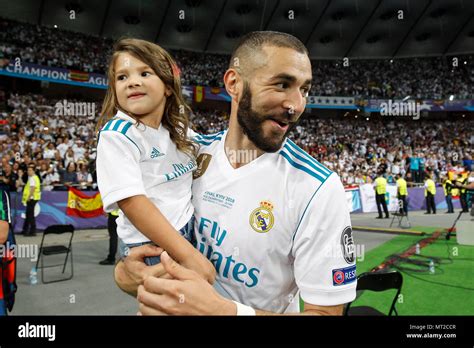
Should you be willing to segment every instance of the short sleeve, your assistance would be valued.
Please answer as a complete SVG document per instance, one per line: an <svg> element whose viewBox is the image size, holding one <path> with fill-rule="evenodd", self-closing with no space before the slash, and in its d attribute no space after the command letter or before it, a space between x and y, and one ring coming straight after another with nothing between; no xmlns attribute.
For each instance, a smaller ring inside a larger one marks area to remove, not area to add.
<svg viewBox="0 0 474 348"><path fill-rule="evenodd" d="M333 172L323 184L316 189L307 206L294 237L293 250L295 279L302 298L305 302L317 305L327 306L343 304L354 300L356 295L356 283L355 246L353 239L349 211L344 189L339 177Z"/></svg>
<svg viewBox="0 0 474 348"><path fill-rule="evenodd" d="M139 164L140 160L140 150L137 144L130 138L120 132L112 131L101 131L98 144L96 165L97 169L97 181L105 211L110 212L118 208L117 202L126 198L138 195L145 195L146 193L142 179L142 175Z"/></svg>
<svg viewBox="0 0 474 348"><path fill-rule="evenodd" d="M0 219L1 221L5 221L9 223L11 223L10 204L8 194L2 189L0 189Z"/></svg>

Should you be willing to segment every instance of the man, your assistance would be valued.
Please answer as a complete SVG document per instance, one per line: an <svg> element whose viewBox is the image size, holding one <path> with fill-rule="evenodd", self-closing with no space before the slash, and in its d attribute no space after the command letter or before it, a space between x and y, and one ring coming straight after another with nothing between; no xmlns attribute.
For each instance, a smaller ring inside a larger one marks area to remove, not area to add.
<svg viewBox="0 0 474 348"><path fill-rule="evenodd" d="M417 156L416 158L416 154L414 152L413 157L410 157L410 169L412 178L414 182L420 182L419 178L420 178L419 172L420 164L420 160Z"/></svg>
<svg viewBox="0 0 474 348"><path fill-rule="evenodd" d="M402 202L402 206L400 208L400 214L404 215L406 216L408 212L408 208L407 199L408 194L407 187L407 183L404 179L401 174L397 174L396 176L397 182L396 180L397 190L397 196L398 200Z"/></svg>
<svg viewBox="0 0 474 348"><path fill-rule="evenodd" d="M356 284L354 244L344 189L338 177L295 145L287 136L303 112L312 77L311 66L307 50L299 40L288 34L273 32L253 32L244 36L233 53L230 65L224 77L226 89L231 98L231 112L228 130L212 135L204 135L195 137L201 146L193 188L193 203L195 207L195 227L196 247L214 263L217 273L216 283L219 293L196 273L183 267L172 260L166 252L161 255L162 265L145 268L142 257L153 253L151 246L136 248L116 268L116 280L120 287L132 294L139 283L138 296L141 314L175 314L234 315L246 314L269 315L300 312L298 299L304 301L304 314L329 315L342 315L343 304L354 300ZM160 267L164 268L169 279L145 276L160 273Z"/></svg>
<svg viewBox="0 0 474 348"><path fill-rule="evenodd" d="M382 207L385 214L385 218L389 218L388 208L387 205L385 197L386 193L387 180L383 177L383 172L379 170L377 178L375 179L374 188L376 195L376 201L378 213L377 219L381 219L383 218L382 213Z"/></svg>
<svg viewBox="0 0 474 348"><path fill-rule="evenodd" d="M459 174L457 180L456 179L456 184L459 188L460 194L460 200L463 213L464 212L468 212L467 189L463 187L467 185L467 179L469 176L469 168L466 167L465 169L467 173L467 175Z"/></svg>
<svg viewBox="0 0 474 348"><path fill-rule="evenodd" d="M27 169L28 179L24 187L23 192L22 202L26 207L26 217L24 222L22 231L23 235L27 237L36 236L36 223L35 218L34 211L36 204L41 198L41 194L40 179L36 174L34 165L30 164Z"/></svg>
<svg viewBox="0 0 474 348"><path fill-rule="evenodd" d="M454 186L452 182L449 178L447 174L446 176L443 177L444 181L443 182L443 187L445 196L446 204L447 202L448 211L445 213L454 213L454 210L452 200L452 191Z"/></svg>
<svg viewBox="0 0 474 348"><path fill-rule="evenodd" d="M16 180L18 179L18 175L13 172L12 169L11 165L7 162L8 163L3 164L3 168L0 174L0 187L4 189L9 194L16 191Z"/></svg>
<svg viewBox="0 0 474 348"><path fill-rule="evenodd" d="M119 210L117 209L107 214L108 216L108 221L107 225L109 237L109 252L107 258L99 262L100 265L115 265L115 257L117 250L118 241L117 228L117 223L116 221L119 215Z"/></svg>
<svg viewBox="0 0 474 348"><path fill-rule="evenodd" d="M458 187L461 191L464 190L466 197L466 209L468 209L470 204L471 207L473 207L474 195L474 172L470 171L469 173L468 171L468 177L463 182L467 185L463 185L458 181L455 182L456 187ZM474 209L472 209L471 208L471 213L474 217ZM463 212L465 212L464 210L463 208Z"/></svg>
<svg viewBox="0 0 474 348"><path fill-rule="evenodd" d="M430 213L436 214L435 196L436 194L436 186L434 182L431 178L432 178L432 173L427 173L426 176L426 180L424 185L425 189L424 193L425 195L426 202L427 208L427 212L424 213L426 214L432 214Z"/></svg>

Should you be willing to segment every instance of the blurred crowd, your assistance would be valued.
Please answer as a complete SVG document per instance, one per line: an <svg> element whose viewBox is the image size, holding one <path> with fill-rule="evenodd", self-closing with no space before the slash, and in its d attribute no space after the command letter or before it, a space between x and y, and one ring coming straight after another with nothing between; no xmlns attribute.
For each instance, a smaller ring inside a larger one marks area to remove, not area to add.
<svg viewBox="0 0 474 348"><path fill-rule="evenodd" d="M457 57L457 66L453 66L453 57L442 57L410 58L394 60L350 60L348 68L340 62L328 61L319 61L313 62L313 82L310 95L333 96L349 96L374 99L379 98L389 99L410 97L420 99L446 99L452 96L453 99L474 99L474 61L472 56Z"/></svg>
<svg viewBox="0 0 474 348"><path fill-rule="evenodd" d="M474 62L471 56L458 56L457 64L453 64L453 57L412 58L391 60L350 60L347 65L341 60L313 61L313 82L310 95L317 96L343 96L367 98L406 98L445 99L451 96L456 99L474 99ZM113 44L112 39L90 36L85 34L19 22L0 18L0 63L19 58L23 62L79 70L87 72L105 73ZM229 56L214 54L170 50L180 68L183 85L196 85L216 87L223 87L223 75L229 63Z"/></svg>
<svg viewBox="0 0 474 348"><path fill-rule="evenodd" d="M12 94L8 100L8 107L11 111L3 113L2 117L4 121L0 137L1 177L3 184L8 186L11 191L16 191L22 188L27 180L27 169L30 164L34 165L41 181L42 190L65 190L65 185L70 185L82 189L96 189L95 160L96 154L95 119L90 119L85 116L58 114L58 110L55 106L58 100L48 99L38 94L18 95ZM100 110L100 106L95 103L96 110Z"/></svg>
<svg viewBox="0 0 474 348"><path fill-rule="evenodd" d="M426 172L433 172L437 182L449 170L461 172L465 166L472 168L474 152L474 121L457 122L449 121L384 122L372 120L321 119L304 115L289 137L316 159L332 170L339 174L345 185L371 183L380 169L385 173L389 182L394 182L395 175L401 173L411 182L422 182ZM41 181L43 190L66 190L65 185L71 185L81 189L96 189L95 159L96 155L96 117L64 115L58 112L55 99L48 99L43 96L31 94L23 95L12 94L8 99L8 111L1 114L3 121L0 135L1 181L13 191L20 190L27 180L26 170L29 164L34 164ZM199 133L211 134L227 128L228 116L225 112L195 110L191 118L192 128ZM94 104L95 110L100 110L100 105Z"/></svg>
<svg viewBox="0 0 474 348"><path fill-rule="evenodd" d="M305 116L292 132L289 137L310 154L330 169L339 174L344 184L349 185L369 183L373 182L379 171L385 173L389 183L394 183L396 174L402 174L409 182L420 183L425 179L426 173L433 172L435 181L440 182L443 175L452 170L458 173L463 172L465 166L472 168L474 152L474 121L398 121L380 122L382 121L318 119Z"/></svg>

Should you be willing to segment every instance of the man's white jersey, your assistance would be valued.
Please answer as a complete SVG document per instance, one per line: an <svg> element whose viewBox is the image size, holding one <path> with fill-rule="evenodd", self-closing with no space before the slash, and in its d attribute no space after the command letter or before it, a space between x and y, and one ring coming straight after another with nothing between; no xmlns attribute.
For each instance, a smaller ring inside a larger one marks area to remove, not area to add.
<svg viewBox="0 0 474 348"><path fill-rule="evenodd" d="M100 132L97 153L97 180L105 211L109 212L118 208L117 202L123 199L138 195L146 195L177 230L181 229L190 219L194 211L191 201L192 171L196 169L196 161L179 151L171 140L168 130L161 125L157 130L142 124L137 124L134 119L119 111L116 116L105 125ZM125 243L138 243L150 240L138 231L121 211L117 223L117 233Z"/></svg>
<svg viewBox="0 0 474 348"><path fill-rule="evenodd" d="M196 247L214 263L218 274L216 279L218 287L227 297L255 308L280 313L299 312L299 294L305 302L325 306L342 304L354 300L356 292L355 251L349 213L343 186L338 176L322 165L288 139L277 153L266 153L240 168L234 169L230 164L224 150L226 131L211 135L199 135L194 138L201 146L197 160L199 168L194 172L193 193L196 220L195 227ZM245 156L243 151L235 156Z"/></svg>

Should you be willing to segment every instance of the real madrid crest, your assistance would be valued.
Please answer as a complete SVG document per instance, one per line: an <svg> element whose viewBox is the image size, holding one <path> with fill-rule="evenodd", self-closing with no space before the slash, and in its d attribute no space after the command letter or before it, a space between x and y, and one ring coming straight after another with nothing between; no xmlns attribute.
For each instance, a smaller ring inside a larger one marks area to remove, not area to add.
<svg viewBox="0 0 474 348"><path fill-rule="evenodd" d="M250 215L249 222L251 226L256 232L261 233L265 233L269 232L272 228L274 224L274 216L272 211L274 207L272 203L264 200L260 202L260 206L252 211Z"/></svg>

